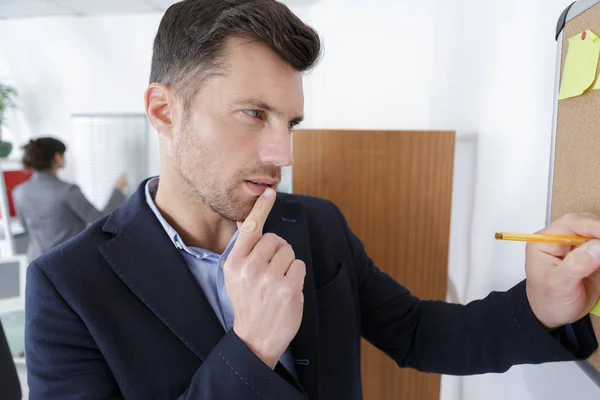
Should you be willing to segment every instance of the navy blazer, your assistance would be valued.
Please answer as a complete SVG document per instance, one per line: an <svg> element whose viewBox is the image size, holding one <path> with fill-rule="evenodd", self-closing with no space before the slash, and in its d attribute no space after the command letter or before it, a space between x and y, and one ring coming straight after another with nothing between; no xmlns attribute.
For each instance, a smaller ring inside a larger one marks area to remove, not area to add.
<svg viewBox="0 0 600 400"><path fill-rule="evenodd" d="M27 272L26 309L26 355L31 399L239 399L346 399L361 399L360 337L364 337L395 360L399 365L433 373L470 374L505 371L515 364L570 360L587 357L598 347L587 318L574 324L579 347L566 348L560 330L551 336L531 313L523 282L506 292L494 292L484 299L464 306L435 301L422 301L373 265L358 238L350 231L341 213L330 201L280 193L264 229L282 237L292 245L297 257L306 263L305 300L302 324L291 344L298 381L279 365L272 371L243 344L233 331L225 332L187 266L146 203L143 190L145 181L126 203L70 241L54 249L32 263Z"/></svg>

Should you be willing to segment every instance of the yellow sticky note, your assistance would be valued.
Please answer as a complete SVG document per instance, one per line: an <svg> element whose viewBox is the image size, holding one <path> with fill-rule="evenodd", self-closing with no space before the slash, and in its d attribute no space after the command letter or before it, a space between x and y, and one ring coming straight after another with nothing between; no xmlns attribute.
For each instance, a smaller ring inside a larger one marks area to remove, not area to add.
<svg viewBox="0 0 600 400"><path fill-rule="evenodd" d="M565 62L560 90L558 99L561 100L581 95L593 84L596 78L597 67L600 54L600 38L589 29L568 39L568 51Z"/></svg>
<svg viewBox="0 0 600 400"><path fill-rule="evenodd" d="M599 300L591 311L591 313L599 317L600 317L600 298Z"/></svg>
<svg viewBox="0 0 600 400"><path fill-rule="evenodd" d="M600 89L600 76L598 77L597 77L594 85L592 89L595 90L596 90Z"/></svg>

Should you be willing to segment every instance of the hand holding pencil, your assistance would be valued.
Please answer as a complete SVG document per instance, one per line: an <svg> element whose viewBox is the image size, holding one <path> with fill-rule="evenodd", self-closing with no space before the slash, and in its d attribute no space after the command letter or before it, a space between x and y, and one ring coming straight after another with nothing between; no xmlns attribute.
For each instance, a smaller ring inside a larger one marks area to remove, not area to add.
<svg viewBox="0 0 600 400"><path fill-rule="evenodd" d="M501 233L495 234L498 240L526 241L526 292L532 310L537 318L546 328L553 329L576 321L589 314L600 297L600 218L590 214L569 214L555 221L541 231L533 235Z"/></svg>
<svg viewBox="0 0 600 400"><path fill-rule="evenodd" d="M589 237L557 235L539 234L529 234L509 233L499 232L494 235L497 240L517 241L524 242L540 243L557 244L564 244L574 246L578 246L588 241L593 239Z"/></svg>

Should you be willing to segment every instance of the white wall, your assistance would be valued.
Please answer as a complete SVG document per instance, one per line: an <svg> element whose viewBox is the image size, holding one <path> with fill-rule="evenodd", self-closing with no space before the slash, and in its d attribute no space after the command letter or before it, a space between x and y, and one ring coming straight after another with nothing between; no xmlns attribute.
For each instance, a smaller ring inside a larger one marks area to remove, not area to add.
<svg viewBox="0 0 600 400"><path fill-rule="evenodd" d="M323 0L295 11L319 31L325 43L324 58L318 68L306 77L305 128L394 129L456 129L461 139L457 142L450 261L450 274L461 302L485 296L489 291L506 289L523 278L523 249L520 245L494 242L493 233L498 230L533 231L544 225L555 52L553 32L557 16L569 1L557 0L499 1L451 0ZM12 81L20 91L22 108L11 116L10 127L14 135L23 138L44 133L56 134L72 142L70 114L100 112L143 112L143 94L149 73L152 40L161 15L130 15L88 18L46 18L0 21L0 79ZM597 398L600 393L574 365L515 367L507 374L462 378L444 378L443 400L563 399L574 386L580 399ZM65 177L74 177L73 169L80 160L75 160ZM524 164L525 168L515 169L516 161Z"/></svg>
<svg viewBox="0 0 600 400"><path fill-rule="evenodd" d="M72 113L143 113L143 94L149 78L152 43L160 18L158 14L146 14L89 18L67 17L51 17L0 21L0 79L14 84L19 91L19 109L11 114L7 126L11 133L16 145L21 145L30 137L45 134L55 135L73 144L71 118ZM85 162L72 153L67 152L67 167L63 175L70 180L75 178L74 171L78 162Z"/></svg>
<svg viewBox="0 0 600 400"><path fill-rule="evenodd" d="M305 119L300 128L311 129L426 129L430 123L431 81L433 70L435 0L407 1L370 0L368 4L362 0L321 0L310 6L293 8L297 15L317 30L323 42L323 57L316 68L305 76ZM284 168L281 190L291 190L291 168ZM406 59L405 54L410 54L410 61Z"/></svg>
<svg viewBox="0 0 600 400"><path fill-rule="evenodd" d="M435 1L429 0L415 1L361 0L328 0L317 3L301 14L305 21L317 29L324 43L324 56L319 65L306 79L306 121L301 125L305 128L370 129L426 129L430 123L431 79L433 73Z"/></svg>
<svg viewBox="0 0 600 400"><path fill-rule="evenodd" d="M556 43L554 39L555 24L561 12L572 1L566 0L515 0L493 1L467 0L438 0L436 27L435 70L432 97L432 123L434 127L454 127L461 134L477 134L478 141L473 214L470 237L464 237L469 252L456 252L454 263L465 266L466 280L456 279L461 300L466 302L482 297L493 290L505 290L524 277L524 246L493 241L493 233L499 231L534 232L545 225L549 157L555 71ZM462 378L445 378L444 399L485 400L517 399L548 400L566 398L576 393L578 399L600 399L600 389L591 383L579 368L570 362L550 365L514 367L507 373Z"/></svg>

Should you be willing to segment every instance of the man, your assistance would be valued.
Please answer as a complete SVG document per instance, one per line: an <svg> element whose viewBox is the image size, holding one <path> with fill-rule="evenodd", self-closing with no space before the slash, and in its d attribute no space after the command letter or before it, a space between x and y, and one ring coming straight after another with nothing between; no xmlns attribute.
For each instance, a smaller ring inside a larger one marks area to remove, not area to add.
<svg viewBox="0 0 600 400"><path fill-rule="evenodd" d="M302 72L312 67L321 51L317 34L274 0L187 0L170 7L162 19L155 41L150 84L144 96L149 123L160 133L161 177L145 181L126 204L68 243L35 261L28 269L26 343L31 399L361 399L360 336L365 337L404 367L449 374L471 374L505 371L514 364L583 359L598 347L586 316L600 295L600 241L593 240L576 249L564 246L528 245L526 267L528 279L507 292L490 294L486 299L465 306L419 300L373 265L358 238L352 234L339 210L330 202L301 196L275 194L282 166L291 165L290 133L303 114ZM600 238L600 221L589 215L569 215L543 230L553 234L577 234Z"/></svg>

